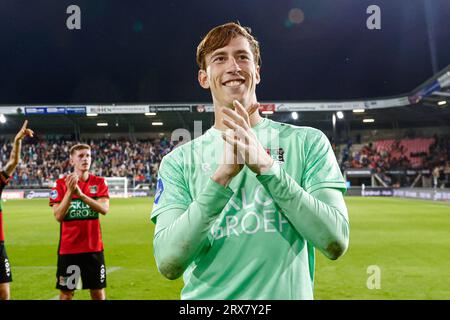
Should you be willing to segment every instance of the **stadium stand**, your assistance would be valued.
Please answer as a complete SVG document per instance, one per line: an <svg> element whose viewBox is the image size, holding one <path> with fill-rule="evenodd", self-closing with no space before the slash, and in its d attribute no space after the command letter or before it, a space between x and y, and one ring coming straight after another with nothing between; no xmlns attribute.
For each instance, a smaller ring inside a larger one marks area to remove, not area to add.
<svg viewBox="0 0 450 320"><path fill-rule="evenodd" d="M81 141L90 145L92 150L92 173L106 177L128 177L131 186L144 183L154 188L159 164L163 156L169 152L176 146L178 142L172 143L166 138L161 139L147 140L133 142L126 140L95 140ZM23 146L22 159L10 182L10 187L48 187L61 176L68 172L69 168L68 154L70 147L79 142L73 141L43 140L37 139L26 141ZM2 157L0 161L0 169L9 160L5 157L10 153L12 146L10 142L1 141Z"/></svg>
<svg viewBox="0 0 450 320"><path fill-rule="evenodd" d="M340 161L342 171L351 168L355 168L360 169L364 168L371 169L383 177L383 181L388 185L397 187L404 186L405 179L394 179L388 174L394 170L404 170L413 169L417 170L428 169L431 174L438 176L439 186L445 187L449 185L450 163L450 138L446 137L438 137L436 134L433 138L395 139L378 140L361 145L362 144L353 145L351 141L342 147L338 158Z"/></svg>
<svg viewBox="0 0 450 320"><path fill-rule="evenodd" d="M390 174L393 170L428 169L431 175L436 176L437 183L441 186L449 186L450 166L450 138L435 135L431 138L399 139L386 139L373 141L365 144L354 144L350 141L346 145L336 148L337 157L340 163L342 171L351 168L366 168L373 169L383 180L389 186L406 186L412 182L407 179L395 177ZM111 140L103 139L89 139L83 142L89 144L92 149L92 172L98 175L106 177L127 177L131 188L140 184L148 185L153 191L156 185L157 171L162 157L176 147L177 142L173 143L166 138L138 140L133 142L128 139ZM69 165L68 154L70 148L77 141L49 140L35 138L24 143L22 156L22 160L10 183L10 187L23 188L43 188L50 187L56 179L67 173ZM11 143L7 141L0 141L1 150L0 169L7 161L6 155L11 151Z"/></svg>

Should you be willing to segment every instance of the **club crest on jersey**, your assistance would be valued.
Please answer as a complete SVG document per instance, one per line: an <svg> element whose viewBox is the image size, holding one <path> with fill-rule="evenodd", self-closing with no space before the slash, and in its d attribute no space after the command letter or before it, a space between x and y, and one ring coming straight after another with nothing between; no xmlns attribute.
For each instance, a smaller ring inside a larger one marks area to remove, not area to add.
<svg viewBox="0 0 450 320"><path fill-rule="evenodd" d="M58 197L58 191L56 190L52 190L50 193L50 197L53 201L54 200Z"/></svg>
<svg viewBox="0 0 450 320"><path fill-rule="evenodd" d="M271 156L271 158L278 162L280 164L284 164L285 160L285 152L283 148L278 148L274 149L266 148L266 150L267 154Z"/></svg>
<svg viewBox="0 0 450 320"><path fill-rule="evenodd" d="M89 190L91 194L96 194L98 189L97 186L91 186L90 185Z"/></svg>
<svg viewBox="0 0 450 320"><path fill-rule="evenodd" d="M164 191L164 187L163 182L161 178L159 178L157 182L157 188L156 190L154 203L157 204L159 204L158 203L163 191Z"/></svg>

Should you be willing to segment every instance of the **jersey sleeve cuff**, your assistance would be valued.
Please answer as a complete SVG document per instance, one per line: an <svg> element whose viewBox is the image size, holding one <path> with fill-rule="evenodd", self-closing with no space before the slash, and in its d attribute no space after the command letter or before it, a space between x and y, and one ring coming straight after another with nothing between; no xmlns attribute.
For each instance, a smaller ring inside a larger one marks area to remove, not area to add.
<svg viewBox="0 0 450 320"><path fill-rule="evenodd" d="M209 179L203 191L199 196L197 200L198 204L202 206L205 210L204 211L207 215L211 216L216 215L220 213L231 198L234 193L229 187L225 187L210 178Z"/></svg>
<svg viewBox="0 0 450 320"><path fill-rule="evenodd" d="M266 180L266 178L271 178L269 177L275 176L279 177L280 175L280 170L281 168L278 162L276 161L274 161L271 167L266 171L256 176L259 181Z"/></svg>

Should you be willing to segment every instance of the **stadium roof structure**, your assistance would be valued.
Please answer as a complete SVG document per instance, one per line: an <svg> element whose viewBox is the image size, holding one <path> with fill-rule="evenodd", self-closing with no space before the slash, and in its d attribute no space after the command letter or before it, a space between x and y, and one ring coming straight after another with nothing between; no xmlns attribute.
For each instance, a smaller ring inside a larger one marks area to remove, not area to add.
<svg viewBox="0 0 450 320"><path fill-rule="evenodd" d="M0 80L0 105L53 104L113 104L160 102L176 103L211 100L209 92L198 86L195 56L197 46L204 34L213 27L229 21L238 21L245 26L249 26L261 45L262 65L258 97L262 101L338 101L392 96L409 91L450 64L450 0L383 0L371 1L325 0L267 1L256 0L236 1L231 5L229 0L201 1L125 1L119 0L97 1L82 0L77 2L81 13L80 29L68 29L67 24L71 15L66 13L69 5L66 1L43 0L39 1L1 1L0 30L2 42L0 53L2 76ZM379 7L380 29L370 27L374 4Z"/></svg>
<svg viewBox="0 0 450 320"><path fill-rule="evenodd" d="M381 129L395 129L421 127L450 127L450 65L409 93L393 97L381 98L376 100L305 102L263 102L262 114L273 113L265 116L275 120L298 125L315 127L325 131L332 130L332 121L337 112L342 112L343 118L337 121L341 126L345 126L348 130ZM182 104L156 104L86 105L58 105L0 106L0 114L4 114L6 122L0 124L1 134L11 134L15 132L24 118L28 118L33 129L39 133L51 134L62 133L67 134L100 133L171 132L176 129L183 128L193 132L196 124L203 132L213 125L214 119L212 105L203 103L186 103ZM363 119L374 118L374 123L364 123ZM291 113L297 111L298 119L294 120ZM157 122L162 122L162 126L154 126ZM103 123L102 128L97 124Z"/></svg>
<svg viewBox="0 0 450 320"><path fill-rule="evenodd" d="M65 22L67 6L63 3L56 5L50 0L44 0L37 3L5 3L0 13L0 25L4 50L0 50L0 59L3 68L0 91L0 134L14 134L26 116L37 133L62 133L66 134L97 133L171 132L179 127L194 131L194 121L201 121L203 131L214 123L209 91L198 88L195 49L202 35L213 26L229 21L240 21L243 25L251 27L261 44L262 63L262 80L257 92L263 104L261 111L268 117L282 122L315 127L325 131L332 131L334 118L338 127L348 130L413 128L418 127L448 127L450 123L450 27L450 2L446 0L377 0L381 16L381 29L368 29L370 1L301 0L290 2L252 1L232 6L225 0L197 3L183 1L131 3L115 0L106 2L80 1L79 5L83 16L81 30L67 30ZM374 119L373 123L363 123L368 118ZM87 113L97 113L96 117L88 117ZM163 126L154 126L153 122L160 122ZM192 16L201 17L193 23ZM356 114L355 109L365 110ZM295 120L291 112L297 112Z"/></svg>

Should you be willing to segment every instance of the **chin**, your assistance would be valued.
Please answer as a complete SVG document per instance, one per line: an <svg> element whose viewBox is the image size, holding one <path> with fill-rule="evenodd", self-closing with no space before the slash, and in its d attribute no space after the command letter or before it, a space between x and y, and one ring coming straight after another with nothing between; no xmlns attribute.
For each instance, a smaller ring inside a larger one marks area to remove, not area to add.
<svg viewBox="0 0 450 320"><path fill-rule="evenodd" d="M226 101L220 105L227 107L228 108L234 109L232 108L234 108L233 105L233 100L229 101Z"/></svg>
<svg viewBox="0 0 450 320"><path fill-rule="evenodd" d="M246 95L242 94L238 94L230 95L230 94L217 101L219 106L223 106L234 110L233 101L236 100L238 101L245 107L247 103L249 100Z"/></svg>
<svg viewBox="0 0 450 320"><path fill-rule="evenodd" d="M230 108L234 109L233 102L233 101L237 100L240 103L245 107L248 99L247 99L241 95L237 95L235 96L231 96L229 100L227 102L226 106L230 107Z"/></svg>

